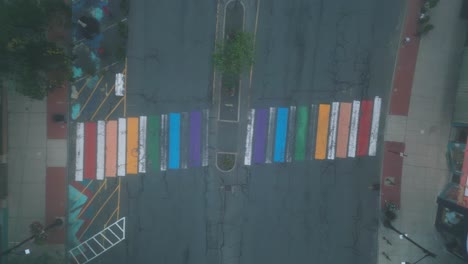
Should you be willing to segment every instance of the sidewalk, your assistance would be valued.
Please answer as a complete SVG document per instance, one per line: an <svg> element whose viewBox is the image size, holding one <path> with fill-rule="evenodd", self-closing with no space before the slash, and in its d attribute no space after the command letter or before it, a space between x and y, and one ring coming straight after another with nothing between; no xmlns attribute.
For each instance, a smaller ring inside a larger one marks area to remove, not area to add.
<svg viewBox="0 0 468 264"><path fill-rule="evenodd" d="M401 207L394 225L424 247L438 255L436 259L426 258L423 263L461 263L461 261L445 252L442 241L438 240L438 235L434 225L437 207L436 198L442 188L450 180L445 153L449 137L457 78L460 62L460 56L464 42L466 25L458 16L462 0L442 1L431 11L431 23L435 25L435 29L422 38L420 42L411 35L411 42L400 48L389 105L389 114L386 122L382 182L387 177L394 177L396 186L382 186L381 197L382 205L386 199L394 202ZM405 240L401 240L396 233L381 226L379 238L379 263L399 263L403 261L414 262L424 255L422 251ZM419 10L417 6L420 0L408 0L406 21L402 36L404 38L414 30L414 19L418 18ZM391 262L383 256L383 252L390 257ZM404 152L407 156L401 157L398 152ZM383 237L389 240L391 245L384 241ZM411 74L415 64L414 78Z"/></svg>

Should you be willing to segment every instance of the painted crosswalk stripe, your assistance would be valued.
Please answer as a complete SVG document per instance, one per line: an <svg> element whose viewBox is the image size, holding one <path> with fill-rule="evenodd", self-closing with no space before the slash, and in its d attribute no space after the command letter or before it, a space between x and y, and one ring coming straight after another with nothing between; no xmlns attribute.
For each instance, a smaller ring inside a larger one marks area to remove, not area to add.
<svg viewBox="0 0 468 264"><path fill-rule="evenodd" d="M105 169L105 177L115 177L117 172L117 137L118 131L117 133L118 126L116 120L112 120L107 122L106 127L106 137L105 156L106 160Z"/></svg>
<svg viewBox="0 0 468 264"><path fill-rule="evenodd" d="M286 142L287 138L288 118L289 109L287 108L278 108L277 112L275 137L274 160L274 162L284 162L285 160Z"/></svg>
<svg viewBox="0 0 468 264"><path fill-rule="evenodd" d="M188 165L189 145L189 113L187 112L183 112L182 114L181 112L180 131L180 168L183 169L187 169Z"/></svg>
<svg viewBox="0 0 468 264"><path fill-rule="evenodd" d="M268 128L267 143L265 161L267 163L271 163L273 158L273 145L275 136L275 132L276 116L276 108L271 107L269 110L269 119Z"/></svg>
<svg viewBox="0 0 468 264"><path fill-rule="evenodd" d="M203 111L203 122L201 123L204 123L202 134L203 136L204 134L203 142L202 147L203 145L202 152L202 166L206 167L207 165L208 167L209 155L208 149L209 145L209 111L210 110L206 109L204 110Z"/></svg>
<svg viewBox="0 0 468 264"><path fill-rule="evenodd" d="M161 169L159 157L160 157L160 138L161 120L160 116L149 116L147 122L148 120L147 129L148 129L147 134L147 157L148 163L150 167L153 171L157 171Z"/></svg>
<svg viewBox="0 0 468 264"><path fill-rule="evenodd" d="M294 146L295 135L296 121L296 106L291 106L289 111L288 124L287 136L286 151L286 162L292 162L293 158Z"/></svg>
<svg viewBox="0 0 468 264"><path fill-rule="evenodd" d="M327 142L329 123L330 109L330 105L328 104L321 104L319 105L318 116L318 121L316 138L316 142L315 159L322 160L326 158L327 146Z"/></svg>
<svg viewBox="0 0 468 264"><path fill-rule="evenodd" d="M160 131L161 138L160 143L161 141L160 152L161 150L160 157L161 161L160 162L160 167L161 171L166 171L167 169L167 164L168 156L167 152L168 144L168 116L167 114L163 114L162 116L161 114L161 133Z"/></svg>
<svg viewBox="0 0 468 264"><path fill-rule="evenodd" d="M96 175L96 179L99 180L103 180L104 178L105 162L105 121L98 121L97 124L97 158Z"/></svg>
<svg viewBox="0 0 468 264"><path fill-rule="evenodd" d="M137 117L127 118L127 151L126 170L127 174L138 174L138 143L139 121Z"/></svg>
<svg viewBox="0 0 468 264"><path fill-rule="evenodd" d="M332 105L331 115L330 122L330 130L328 140L327 157L330 161L331 160L335 159L336 144L337 132L338 117L339 109L339 103L337 102L333 102Z"/></svg>
<svg viewBox="0 0 468 264"><path fill-rule="evenodd" d="M202 125L202 114L200 111L190 112L190 132L189 155L189 165L192 167L197 167L201 166L201 157Z"/></svg>
<svg viewBox="0 0 468 264"><path fill-rule="evenodd" d="M358 130L360 105L360 101L353 101L350 130L349 138L348 153L348 157L355 157L356 153L357 136Z"/></svg>
<svg viewBox="0 0 468 264"><path fill-rule="evenodd" d="M314 159L315 157L316 137L317 133L318 113L318 105L314 104L313 103L310 107L308 135L307 137L309 142L307 146L306 153L307 159Z"/></svg>
<svg viewBox="0 0 468 264"><path fill-rule="evenodd" d="M256 112L255 122L254 135L254 144L253 159L255 164L260 164L265 162L266 148L267 141L268 115L268 109L257 109Z"/></svg>
<svg viewBox="0 0 468 264"><path fill-rule="evenodd" d="M296 122L297 126L295 140L295 150L294 159L297 161L301 161L305 159L306 141L307 134L308 112L308 108L305 106L300 106L297 110L297 120Z"/></svg>
<svg viewBox="0 0 468 264"><path fill-rule="evenodd" d="M351 103L341 103L340 105L340 109L338 127L337 144L336 153L336 157L339 158L346 158L347 156L348 139L349 135L349 130L351 110Z"/></svg>
<svg viewBox="0 0 468 264"><path fill-rule="evenodd" d="M371 130L369 146L369 151L368 155L371 156L375 156L376 154L377 144L379 125L380 120L381 102L381 98L379 97L375 97L374 102Z"/></svg>
<svg viewBox="0 0 468 264"><path fill-rule="evenodd" d="M75 143L76 141L75 160L75 181L83 181L84 163L84 123L79 122L77 123L76 132L76 138Z"/></svg>
<svg viewBox="0 0 468 264"><path fill-rule="evenodd" d="M85 122L85 152L84 175L84 179L96 179L96 154L97 128L95 122Z"/></svg>
<svg viewBox="0 0 468 264"><path fill-rule="evenodd" d="M357 156L364 156L368 154L369 146L369 142L371 123L372 115L373 101L366 100L361 102L361 114L359 124L358 134L357 147Z"/></svg>
<svg viewBox="0 0 468 264"><path fill-rule="evenodd" d="M147 130L147 117L145 116L140 116L139 123L139 148L138 155L139 153L138 162L138 173L146 173L146 160Z"/></svg>
<svg viewBox="0 0 468 264"><path fill-rule="evenodd" d="M118 121L118 145L117 166L117 176L125 176L126 174L126 145L127 123L125 118L119 118Z"/></svg>
<svg viewBox="0 0 468 264"><path fill-rule="evenodd" d="M181 114L179 113L170 113L169 116L169 162L168 160L169 165L169 169L178 169L180 166L180 140Z"/></svg>
<svg viewBox="0 0 468 264"><path fill-rule="evenodd" d="M245 147L244 165L251 165L252 155L252 149L253 135L253 131L255 120L255 109L251 109L249 112L248 116L247 127L247 131Z"/></svg>

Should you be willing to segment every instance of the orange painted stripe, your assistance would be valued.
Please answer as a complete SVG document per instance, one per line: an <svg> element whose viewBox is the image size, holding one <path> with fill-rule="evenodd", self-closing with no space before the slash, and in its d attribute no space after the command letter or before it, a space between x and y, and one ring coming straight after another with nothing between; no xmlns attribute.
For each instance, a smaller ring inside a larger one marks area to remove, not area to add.
<svg viewBox="0 0 468 264"><path fill-rule="evenodd" d="M139 149L138 141L139 125L139 121L138 117L134 117L132 118L128 118L127 121L127 174L137 174L138 172L138 147Z"/></svg>
<svg viewBox="0 0 468 264"><path fill-rule="evenodd" d="M108 121L106 125L106 137L105 154L106 158L105 165L105 176L108 177L116 177L117 159L117 121L113 120L114 121Z"/></svg>
<svg viewBox="0 0 468 264"><path fill-rule="evenodd" d="M330 109L330 105L328 104L320 104L319 107L318 121L317 130L316 140L315 159L319 159L322 160L326 158L327 146L327 142L329 125Z"/></svg>
<svg viewBox="0 0 468 264"><path fill-rule="evenodd" d="M349 134L350 124L350 117L352 104L350 103L341 103L340 111L339 115L338 134L337 142L336 157L341 158L346 158L347 156L347 150Z"/></svg>

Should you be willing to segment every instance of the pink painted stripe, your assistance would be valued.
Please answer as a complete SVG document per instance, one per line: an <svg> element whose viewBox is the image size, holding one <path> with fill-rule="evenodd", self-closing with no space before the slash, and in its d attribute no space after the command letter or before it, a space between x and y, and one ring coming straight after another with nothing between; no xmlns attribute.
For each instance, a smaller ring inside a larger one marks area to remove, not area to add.
<svg viewBox="0 0 468 264"><path fill-rule="evenodd" d="M337 144L336 157L341 158L346 158L347 156L347 150L349 134L350 126L351 109L352 105L351 103L341 103L340 111L339 116L339 122L338 133Z"/></svg>

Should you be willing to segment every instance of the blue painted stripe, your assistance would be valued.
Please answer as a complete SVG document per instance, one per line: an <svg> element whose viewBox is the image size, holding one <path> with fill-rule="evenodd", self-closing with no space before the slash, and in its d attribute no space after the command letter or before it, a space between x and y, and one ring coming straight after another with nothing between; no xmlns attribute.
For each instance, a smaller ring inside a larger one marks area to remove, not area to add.
<svg viewBox="0 0 468 264"><path fill-rule="evenodd" d="M180 121L181 115L178 113L170 113L169 118L169 169L178 169L180 165L180 125L181 125Z"/></svg>
<svg viewBox="0 0 468 264"><path fill-rule="evenodd" d="M275 162L284 162L285 158L286 140L287 136L288 118L288 108L278 108L277 115L276 129L275 138L274 161Z"/></svg>

